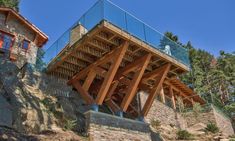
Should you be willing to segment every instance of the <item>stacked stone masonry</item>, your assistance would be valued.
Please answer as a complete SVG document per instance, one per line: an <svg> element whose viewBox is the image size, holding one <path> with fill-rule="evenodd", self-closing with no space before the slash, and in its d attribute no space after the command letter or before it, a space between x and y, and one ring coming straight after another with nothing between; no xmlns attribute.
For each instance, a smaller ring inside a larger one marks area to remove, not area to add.
<svg viewBox="0 0 235 141"><path fill-rule="evenodd" d="M107 114L96 112L90 111L86 113L86 123L90 141L151 141L151 135L149 125L143 122L136 121L123 118L121 118Z"/></svg>
<svg viewBox="0 0 235 141"><path fill-rule="evenodd" d="M5 24L6 18L6 14L2 13L0 13L0 31L2 31L10 34L14 36L14 42L12 46L11 53L11 54L16 60L16 64L20 67L22 67L25 62L32 63L30 64L35 64L36 62L37 56L37 52L38 48L34 41L36 35L37 34L25 26L22 22L15 18L9 18L7 22ZM22 44L23 40L31 41L30 42L30 46L26 52L23 48L22 50Z"/></svg>

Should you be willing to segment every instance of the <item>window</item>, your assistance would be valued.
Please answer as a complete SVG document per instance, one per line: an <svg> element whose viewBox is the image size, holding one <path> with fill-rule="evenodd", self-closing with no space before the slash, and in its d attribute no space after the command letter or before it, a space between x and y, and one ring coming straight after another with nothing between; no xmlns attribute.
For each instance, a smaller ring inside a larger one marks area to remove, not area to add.
<svg viewBox="0 0 235 141"><path fill-rule="evenodd" d="M22 47L23 49L28 50L30 43L28 40L23 40Z"/></svg>
<svg viewBox="0 0 235 141"><path fill-rule="evenodd" d="M0 31L0 49L10 50L10 48L11 48L13 44L13 40L14 38L12 37L15 37L11 35Z"/></svg>

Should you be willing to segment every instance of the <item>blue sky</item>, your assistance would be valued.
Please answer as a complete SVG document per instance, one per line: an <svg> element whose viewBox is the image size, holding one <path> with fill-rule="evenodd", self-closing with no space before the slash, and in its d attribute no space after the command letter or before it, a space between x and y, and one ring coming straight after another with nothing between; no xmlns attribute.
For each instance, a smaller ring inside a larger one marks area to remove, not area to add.
<svg viewBox="0 0 235 141"><path fill-rule="evenodd" d="M165 31L170 31L179 36L180 41L184 43L191 41L194 47L206 50L215 55L218 55L220 50L223 50L227 52L231 52L235 51L235 0L127 0L111 0L111 1L132 14L164 34ZM47 48L84 13L97 1L95 0L21 0L20 7L20 13L49 36L49 41L45 47Z"/></svg>

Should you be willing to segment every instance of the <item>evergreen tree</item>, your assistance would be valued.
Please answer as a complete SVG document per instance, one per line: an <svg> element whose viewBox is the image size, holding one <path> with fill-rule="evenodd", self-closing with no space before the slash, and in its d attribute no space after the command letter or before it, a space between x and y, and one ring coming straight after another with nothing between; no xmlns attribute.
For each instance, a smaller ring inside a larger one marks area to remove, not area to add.
<svg viewBox="0 0 235 141"><path fill-rule="evenodd" d="M8 7L13 9L17 11L18 13L19 9L19 0L0 0L0 6L3 7Z"/></svg>
<svg viewBox="0 0 235 141"><path fill-rule="evenodd" d="M191 71L183 75L179 78L187 85L204 98L207 102L212 103L219 107L223 110L227 110L231 115L235 114L235 103L234 105L235 99L235 53L225 53L224 51L220 51L220 56L216 57L204 50L194 48L190 41L185 46L179 41L177 36L170 32L166 32L165 35L166 36L189 50L189 59L191 67ZM166 43L169 44L166 40L162 40L162 44Z"/></svg>

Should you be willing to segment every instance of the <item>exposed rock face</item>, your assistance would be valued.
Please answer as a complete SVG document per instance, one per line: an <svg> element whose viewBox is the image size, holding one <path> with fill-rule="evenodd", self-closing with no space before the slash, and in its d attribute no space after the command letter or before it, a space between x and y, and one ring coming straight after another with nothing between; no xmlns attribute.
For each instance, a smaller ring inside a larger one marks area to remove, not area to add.
<svg viewBox="0 0 235 141"><path fill-rule="evenodd" d="M63 128L65 124L68 119L75 120L79 126L75 127L77 131L84 132L84 126L85 122L84 120L85 118L82 113L83 112L87 111L90 107L83 104L83 101L76 92L72 91L72 88L66 85L66 81L57 79L49 76L44 73L36 71L29 65L26 66L22 69L17 68L14 64L8 61L2 61L0 64L0 95L0 108L1 106L0 115L0 124L14 129L23 133L39 133L44 130L56 128Z"/></svg>
<svg viewBox="0 0 235 141"><path fill-rule="evenodd" d="M20 133L16 131L9 129L0 127L0 140L3 141L81 141L85 140L74 133L70 131L64 131L60 130L58 131L46 130L38 134L26 134Z"/></svg>
<svg viewBox="0 0 235 141"><path fill-rule="evenodd" d="M0 96L0 125L9 126L7 127L12 127L12 110L10 105L2 95L1 93Z"/></svg>

